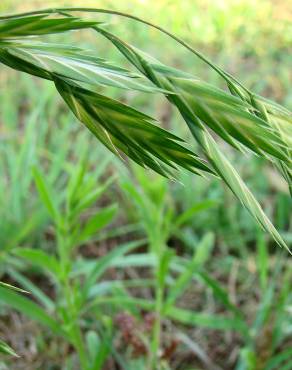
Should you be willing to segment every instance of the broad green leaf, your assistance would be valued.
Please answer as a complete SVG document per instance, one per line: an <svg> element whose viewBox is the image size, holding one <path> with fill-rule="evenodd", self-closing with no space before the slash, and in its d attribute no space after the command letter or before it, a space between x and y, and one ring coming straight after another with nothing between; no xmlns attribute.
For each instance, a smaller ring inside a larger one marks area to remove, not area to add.
<svg viewBox="0 0 292 370"><path fill-rule="evenodd" d="M2 340L0 340L0 353L2 353L6 355L14 356L15 357L19 357L15 351L6 343Z"/></svg>
<svg viewBox="0 0 292 370"><path fill-rule="evenodd" d="M163 288L165 284L167 274L168 274L171 261L172 261L172 257L174 256L174 251L170 250L171 249L166 249L162 255L157 255L157 259L158 259L157 263L158 267L157 271L158 283L161 289L162 288Z"/></svg>
<svg viewBox="0 0 292 370"><path fill-rule="evenodd" d="M101 370L104 368L104 364L112 350L113 344L113 340L114 336L113 336L111 324L109 324L102 332L100 338L95 332L91 331L87 333L86 338L87 347L91 358L90 364L88 370Z"/></svg>
<svg viewBox="0 0 292 370"><path fill-rule="evenodd" d="M112 293L114 289L121 288L139 288L152 287L152 289L154 285L154 281L150 279L132 279L128 280L120 280L100 281L96 284L91 287L89 293L89 297L92 298L103 295Z"/></svg>
<svg viewBox="0 0 292 370"><path fill-rule="evenodd" d="M197 246L194 246L194 251L192 259L185 264L182 271L174 283L172 284L167 297L165 305L168 307L174 304L179 297L183 294L186 288L190 283L193 277L198 274L200 270L209 257L212 249L214 245L214 233L207 233L198 244Z"/></svg>
<svg viewBox="0 0 292 370"><path fill-rule="evenodd" d="M198 266L195 258L192 258L192 260L188 262L186 266L184 266L184 270L175 281L171 286L171 289L170 289L164 305L165 309L166 309L174 304L175 304L176 300L183 294L186 288L192 279L192 278L197 272Z"/></svg>
<svg viewBox="0 0 292 370"><path fill-rule="evenodd" d="M216 201L212 200L207 200L195 204L191 207L189 208L178 216L175 221L175 226L178 228L193 218L196 214L208 209L214 207L218 204Z"/></svg>
<svg viewBox="0 0 292 370"><path fill-rule="evenodd" d="M283 350L279 353L271 357L266 366L265 370L274 370L278 369L282 370L284 369L289 370L287 369L292 369L292 365L291 361L292 355L292 349L290 348L285 349L287 350Z"/></svg>
<svg viewBox="0 0 292 370"><path fill-rule="evenodd" d="M17 293L2 287L0 287L0 303L7 305L15 309L24 314L31 319L38 322L43 325L47 327L57 334L63 334L62 330L58 322L56 321L43 310L44 309L32 301L28 299Z"/></svg>
<svg viewBox="0 0 292 370"><path fill-rule="evenodd" d="M102 336L106 336L106 338L100 338L98 334L94 331L90 331L86 333L86 343L90 357L90 364L88 368L88 370L101 370L109 354L111 349L110 346L108 342L112 340L112 336L109 336L108 333L104 332Z"/></svg>
<svg viewBox="0 0 292 370"><path fill-rule="evenodd" d="M40 171L35 167L34 167L32 171L33 171L33 175L37 189L42 200L50 215L54 221L58 221L59 217L58 211L56 206L54 203L53 197L50 191L48 186L45 182L44 178Z"/></svg>
<svg viewBox="0 0 292 370"><path fill-rule="evenodd" d="M52 276L59 276L60 272L60 267L58 262L56 258L55 257L48 254L44 251L40 249L24 248L17 248L13 250L13 253L20 257L24 259L28 262L42 269L43 270L48 271L54 275Z"/></svg>
<svg viewBox="0 0 292 370"><path fill-rule="evenodd" d="M128 308L132 308L136 310L142 308L146 310L153 311L155 305L153 301L139 298L132 297L128 295L127 296L127 293L124 294L119 296L117 293L115 296L102 296L97 298L92 302L91 307L98 306L106 304L110 304L114 305L118 307L122 307L123 309Z"/></svg>
<svg viewBox="0 0 292 370"><path fill-rule="evenodd" d="M233 330L246 335L246 328L242 321L237 318L229 317L225 317L221 315L200 313L195 312L179 308L173 306L169 306L163 314L175 321L179 322L183 324L195 326L204 327L211 329L228 330Z"/></svg>
<svg viewBox="0 0 292 370"><path fill-rule="evenodd" d="M248 335L246 325L243 324L242 320L237 318L214 314L208 314L195 312L171 306L163 310L163 315L173 320L182 324L194 326L203 327L210 329L227 330L233 330L246 336ZM123 295L123 296L104 297L104 296L96 298L92 304L92 308L95 305L111 304L124 307L129 306L127 307L135 309L139 307L152 312L155 306L153 301Z"/></svg>
<svg viewBox="0 0 292 370"><path fill-rule="evenodd" d="M83 242L89 239L95 234L102 228L106 226L111 222L117 211L117 205L113 205L109 206L98 211L95 215L90 218L89 218L80 232L79 237L78 235L79 240Z"/></svg>
<svg viewBox="0 0 292 370"><path fill-rule="evenodd" d="M96 202L99 198L108 188L112 183L115 177L111 177L100 186L94 188L92 191L81 194L77 200L74 196L75 204L71 204L72 208L71 213L72 217L77 215L78 214L79 214L84 210L88 208ZM77 193L75 193L76 197Z"/></svg>
<svg viewBox="0 0 292 370"><path fill-rule="evenodd" d="M16 287L10 284L6 283L0 281L0 287L6 288L9 289L22 293L29 293L29 292L18 287Z"/></svg>
<svg viewBox="0 0 292 370"><path fill-rule="evenodd" d="M10 276L29 292L36 300L48 310L48 312L53 312L55 309L55 303L39 288L28 278L21 273L14 269L10 268L8 269Z"/></svg>
<svg viewBox="0 0 292 370"><path fill-rule="evenodd" d="M127 253L136 248L146 241L142 241L138 240L139 241L133 241L117 247L108 253L93 264L91 270L87 271L87 275L84 286L84 293L86 296L89 292L89 289L94 286L96 282L102 275L106 270L108 268L116 261Z"/></svg>
<svg viewBox="0 0 292 370"><path fill-rule="evenodd" d="M215 245L215 236L213 232L207 232L200 240L194 248L194 260L197 264L199 266L202 268L207 262L211 257L211 255Z"/></svg>
<svg viewBox="0 0 292 370"><path fill-rule="evenodd" d="M240 320L242 321L242 325L245 325L245 322L243 316L241 312L230 300L228 294L218 282L209 274L203 271L199 271L198 274L199 276L206 285L207 286L211 289L215 297L227 308Z"/></svg>
<svg viewBox="0 0 292 370"><path fill-rule="evenodd" d="M263 295L266 290L267 290L268 276L268 267L269 269L268 262L268 255L267 246L264 238L262 234L259 234L258 238L257 239L257 269L259 277L260 284L262 292Z"/></svg>

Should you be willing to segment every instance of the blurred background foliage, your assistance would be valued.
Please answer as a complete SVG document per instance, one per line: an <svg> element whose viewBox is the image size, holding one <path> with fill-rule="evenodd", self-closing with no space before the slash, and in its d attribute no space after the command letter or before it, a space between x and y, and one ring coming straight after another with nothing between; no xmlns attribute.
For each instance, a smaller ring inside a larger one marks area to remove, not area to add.
<svg viewBox="0 0 292 370"><path fill-rule="evenodd" d="M28 290L32 289L29 280L57 302L60 287L46 277L41 270L25 263L19 247L37 248L52 254L56 248L56 232L54 221L46 209L43 198L36 190L36 180L32 168L40 172L53 193L54 204L66 213L64 204L70 195L70 184L76 168L81 166L86 174L84 193L113 179L99 200L89 205L80 216L80 225L93 214L114 203L118 203L118 211L111 224L90 237L86 242L76 244L71 257L82 265L82 259L98 259L126 242L146 238L146 245L133 256L134 265L125 270L112 267L102 280L120 281L143 280L142 287L128 288L127 284L112 288L112 298L122 302L127 292L134 297L152 297L153 289L146 284L151 276L146 266L141 272L137 266L143 266L143 258L153 252L152 246L159 241L180 257L188 259L197 251L206 250L200 257L209 277L204 280L201 276L188 287L180 299L180 306L185 309L198 310L210 315L221 313L228 315L230 307L222 304L224 294L238 307L253 334L247 342L232 329L222 334L211 321L201 328L197 319L193 326L183 327L187 320L183 317L178 327L173 323L174 313L166 318L164 333L167 348L171 334L179 332L182 349L178 345L176 362L169 354L168 366L172 369L216 369L214 363L225 369L250 370L279 369L268 361L292 347L292 332L291 261L274 248L226 188L217 179L208 180L181 173L179 182L172 183L152 173L146 174L135 166L113 157L72 117L50 83L40 81L0 66L0 274L9 282L21 285ZM0 12L4 14L52 7L75 6L108 8L131 13L164 27L185 40L235 76L251 89L292 109L291 68L292 20L292 5L290 0L92 0L55 0L41 1L1 0ZM21 315L1 307L0 334L22 356L20 360L10 359L2 362L0 368L11 365L15 369L73 369L72 348L42 332L39 326L29 322ZM291 200L281 179L272 168L256 157L241 159L227 147L226 154L233 160L265 209L290 246L292 242ZM159 59L220 86L221 82L218 76L182 48L156 31L119 17L97 15L98 19L109 22L117 34ZM126 310L138 320L143 321L143 315L127 305L113 304L108 310L99 311L89 318L92 329L105 334L111 348L98 369L113 369L115 360L122 369L144 369L142 360L131 358L131 343L127 346L123 360L115 354L116 344L112 344L113 338L121 336L122 327L112 328L107 319ZM189 137L176 112L161 98L130 92L112 91L112 95L157 117L165 127ZM109 44L87 31L73 33L67 40L62 36L53 36L51 40L76 43L97 51L98 56L110 58L120 64L126 63ZM177 225L177 217L191 209ZM103 318L102 323L92 324L101 314ZM221 283L221 288L214 287L214 281ZM266 288L276 279L273 289ZM78 192L80 199L84 194L82 188ZM278 297L281 303L275 308Z"/></svg>

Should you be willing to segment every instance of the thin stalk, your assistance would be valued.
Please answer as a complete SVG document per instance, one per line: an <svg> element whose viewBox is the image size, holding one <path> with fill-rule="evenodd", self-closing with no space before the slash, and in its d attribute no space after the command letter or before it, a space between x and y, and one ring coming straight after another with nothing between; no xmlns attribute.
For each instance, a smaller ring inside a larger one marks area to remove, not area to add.
<svg viewBox="0 0 292 370"><path fill-rule="evenodd" d="M72 287L70 282L69 273L71 263L70 262L70 253L71 249L70 236L70 231L67 222L67 217L65 217L65 223L63 231L57 226L58 230L57 235L57 248L60 261L60 265L62 266L61 287L61 294L64 295L66 306L68 311L68 315L72 323L70 332L69 337L72 341L72 343L76 349L79 357L81 368L85 370L87 369L87 358L83 340L82 333L78 324L78 314L76 311L74 300L74 296L72 293Z"/></svg>
<svg viewBox="0 0 292 370"><path fill-rule="evenodd" d="M155 298L156 299L155 306L155 314L156 314L153 333L153 343L152 341L153 349L153 354L154 354L153 358L152 369L155 370L159 370L160 368L159 354L161 343L161 333L162 319L161 321L163 304L164 289L159 282L159 277L157 278Z"/></svg>
<svg viewBox="0 0 292 370"><path fill-rule="evenodd" d="M71 337L73 333L73 342L76 349L78 353L79 358L81 367L84 370L88 369L87 368L87 358L81 331L77 321L78 319L78 315L76 314L76 310L74 304L72 300L72 292L70 282L68 278L65 279L63 291L66 301L66 305L68 309L69 315L73 323L72 326L71 333Z"/></svg>
<svg viewBox="0 0 292 370"><path fill-rule="evenodd" d="M151 346L152 357L151 366L151 370L160 370L159 357L159 353L161 341L161 317L163 301L163 289L161 285L160 276L161 267L162 259L162 254L160 250L160 244L154 246L153 250L155 251L157 261L157 265L155 273L155 318L153 330L153 334Z"/></svg>
<svg viewBox="0 0 292 370"><path fill-rule="evenodd" d="M165 278L163 269L164 267L164 258L166 250L166 246L164 238L161 238L161 234L163 233L161 222L158 222L152 233L151 241L152 238L151 247L152 253L156 254L157 265L156 263L155 278L155 320L153 330L153 334L151 346L151 351L152 355L151 362L151 370L161 370L160 358L161 338L161 333L163 310L164 300L165 282Z"/></svg>

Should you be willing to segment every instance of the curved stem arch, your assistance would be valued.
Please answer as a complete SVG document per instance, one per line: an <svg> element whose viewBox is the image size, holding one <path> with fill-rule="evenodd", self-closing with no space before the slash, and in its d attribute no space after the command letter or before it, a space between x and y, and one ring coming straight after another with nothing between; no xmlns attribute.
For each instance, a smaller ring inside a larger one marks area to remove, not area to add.
<svg viewBox="0 0 292 370"><path fill-rule="evenodd" d="M60 8L52 8L22 13L18 14L18 16L27 16L43 14L52 14L66 12L79 12L96 13L114 15L119 16L133 20L148 26L157 30L168 36L180 44L195 55L205 63L217 72L227 83L227 84L231 84L238 94L241 94L239 90L233 85L234 83L244 90L249 96L253 94L233 76L223 70L218 66L213 63L205 56L183 40L160 26L136 16L123 12L112 10L99 8L81 7L62 7ZM14 15L9 15L5 16L1 16L0 19L5 19L14 18Z"/></svg>

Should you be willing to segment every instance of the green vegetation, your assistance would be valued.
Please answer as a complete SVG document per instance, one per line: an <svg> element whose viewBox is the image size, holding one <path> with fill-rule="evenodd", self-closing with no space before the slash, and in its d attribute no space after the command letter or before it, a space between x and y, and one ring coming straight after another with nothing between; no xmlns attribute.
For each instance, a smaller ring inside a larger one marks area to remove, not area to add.
<svg viewBox="0 0 292 370"><path fill-rule="evenodd" d="M197 51L207 40L200 35L195 49L174 36L166 38L165 31L127 20L123 13L109 19L106 13L116 13L113 5L110 11L72 10L65 1L62 9L29 12L20 16L0 16L0 57L2 73L0 144L1 198L0 267L2 283L0 287L1 338L0 347L2 369L127 369L217 369L256 370L291 369L291 288L292 274L289 250L292 241L291 222L291 114L288 109L291 93L286 90L285 52L290 44L286 31L277 47L280 60L279 85L285 86L278 96L286 108L258 94L265 94L265 83L258 85L257 71L248 71L255 93ZM230 26L215 5L204 17L213 19L204 29L208 35L211 26L233 33L225 37L207 38L210 55L215 54L218 65L231 51L228 46L240 38L240 20L236 12ZM244 51L251 62L257 59L257 44L247 42ZM278 56L272 49L270 54L260 52L261 58L272 64ZM192 6L185 5L177 19L177 26ZM192 43L192 36L181 31L182 38ZM169 15L179 11L169 2ZM263 2L263 9L269 14L269 2ZM247 30L248 40L252 41L255 33ZM278 26L273 29L273 37L278 33L282 28ZM154 31L158 38L148 41ZM90 131L77 124L77 120L83 123ZM273 220L272 224L260 204ZM164 6L161 0L154 7ZM285 248L274 248L275 243ZM13 289L10 284L24 290Z"/></svg>

